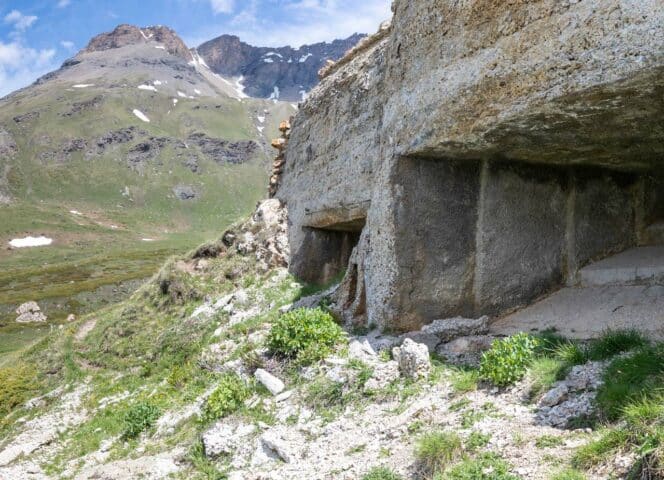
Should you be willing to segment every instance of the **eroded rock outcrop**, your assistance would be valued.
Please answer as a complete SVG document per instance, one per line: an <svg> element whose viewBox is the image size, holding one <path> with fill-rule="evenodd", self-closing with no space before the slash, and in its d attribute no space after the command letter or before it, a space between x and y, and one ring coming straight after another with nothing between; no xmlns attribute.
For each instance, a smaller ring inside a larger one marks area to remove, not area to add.
<svg viewBox="0 0 664 480"><path fill-rule="evenodd" d="M655 0L627 3L616 0L602 2L541 0L534 2L453 2L449 0L395 1L393 24L324 72L322 81L294 118L277 198L288 204L293 272L306 280L324 282L346 270L352 276L360 256L363 278L349 283L363 284L361 321L401 331L415 330L439 317L501 315L573 281L580 265L644 241L647 223L660 221L664 209L655 192L662 183L661 161L664 157L661 90L664 86L664 5ZM363 237L361 252L352 254Z"/></svg>
<svg viewBox="0 0 664 480"><path fill-rule="evenodd" d="M173 55L178 56L187 61L192 61L193 57L191 52L180 38L172 29L162 26L157 26L147 27L142 29L132 25L123 24L118 26L111 32L101 34L93 38L83 52L88 53L120 48L129 45L133 45L141 43L156 42L164 46L167 51Z"/></svg>

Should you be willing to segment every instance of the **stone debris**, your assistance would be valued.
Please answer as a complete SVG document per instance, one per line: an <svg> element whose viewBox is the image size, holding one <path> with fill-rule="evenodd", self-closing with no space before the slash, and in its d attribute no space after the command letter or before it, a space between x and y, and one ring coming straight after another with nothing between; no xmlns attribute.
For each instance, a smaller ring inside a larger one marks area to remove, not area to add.
<svg viewBox="0 0 664 480"><path fill-rule="evenodd" d="M406 378L414 379L427 377L431 369L431 365L428 347L424 344L417 343L407 337L400 347L393 348L393 356L398 365L401 372Z"/></svg>
<svg viewBox="0 0 664 480"><path fill-rule="evenodd" d="M260 439L262 446L269 451L275 453L284 463L291 463L296 461L303 453L303 447L300 443L304 439L295 438L299 436L285 427L276 427L263 434Z"/></svg>
<svg viewBox="0 0 664 480"><path fill-rule="evenodd" d="M254 433L257 428L253 425L248 425L242 424L235 426L222 421L216 423L202 435L202 442L204 447L205 455L210 458L216 458L222 455L228 455L233 454L238 447L246 438Z"/></svg>
<svg viewBox="0 0 664 480"><path fill-rule="evenodd" d="M572 420L591 415L594 410L594 401L598 389L602 384L602 374L608 362L591 362L581 365L574 366L565 379L554 384L553 388L544 394L538 402L538 409L536 413L536 422L541 425L563 428L567 427Z"/></svg>
<svg viewBox="0 0 664 480"><path fill-rule="evenodd" d="M482 353L490 349L495 337L488 335L475 335L460 337L450 342L438 345L435 352L449 363L456 365L473 366L478 366L481 360Z"/></svg>
<svg viewBox="0 0 664 480"><path fill-rule="evenodd" d="M47 321L47 317L41 310L40 306L36 302L32 301L20 305L17 309L15 313L19 316L15 319L17 323L42 323Z"/></svg>
<svg viewBox="0 0 664 480"><path fill-rule="evenodd" d="M257 380L275 396L279 395L281 393L285 390L285 384L278 378L263 369L260 368L255 371L254 375Z"/></svg>

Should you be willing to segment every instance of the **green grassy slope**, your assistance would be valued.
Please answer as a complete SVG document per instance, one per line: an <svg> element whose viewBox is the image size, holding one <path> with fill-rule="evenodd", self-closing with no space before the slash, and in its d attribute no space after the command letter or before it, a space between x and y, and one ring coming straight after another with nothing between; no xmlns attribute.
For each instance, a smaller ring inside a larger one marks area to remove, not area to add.
<svg viewBox="0 0 664 480"><path fill-rule="evenodd" d="M171 96L135 88L146 79L139 75L107 87L69 88L56 84L31 88L0 101L0 126L12 136L19 152L14 156L0 156L0 173L13 202L0 206L0 311L0 353L11 351L42 335L45 329L13 324L15 307L24 301L37 300L52 321L61 322L71 313L80 314L126 296L122 283L149 277L166 258L216 236L233 221L247 215L266 190L270 151L266 140L275 135L277 121L293 112L292 106L245 98L242 102L223 96L199 96L194 99L180 98L175 106ZM193 132L228 141L255 140L261 145L244 164L220 163L187 140ZM169 139L156 154L135 166L128 161L132 148L155 139ZM55 240L52 246L39 248L5 249L11 239L43 234ZM115 143L99 152L95 142L104 135L134 126L134 139L125 143ZM180 200L172 191L177 184L190 186L198 193L194 200ZM256 117L268 109L265 137L258 134ZM67 154L66 145L79 140L86 142L84 147ZM132 112L135 107L151 118L149 124L138 119ZM194 157L198 167L195 173L185 162Z"/></svg>

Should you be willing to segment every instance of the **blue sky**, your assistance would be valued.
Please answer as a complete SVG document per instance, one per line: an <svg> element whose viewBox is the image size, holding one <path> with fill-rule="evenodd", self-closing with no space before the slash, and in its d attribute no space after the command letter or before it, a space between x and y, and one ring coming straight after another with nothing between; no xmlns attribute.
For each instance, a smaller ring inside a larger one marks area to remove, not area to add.
<svg viewBox="0 0 664 480"><path fill-rule="evenodd" d="M190 47L225 33L234 33L249 43L260 46L298 45L346 37L356 32L369 33L375 31L381 21L389 18L391 0L112 0L0 0L0 96L27 85L43 74L55 69L66 59L85 46L91 37L101 32L112 30L117 24L126 23L142 26L162 24L174 28Z"/></svg>

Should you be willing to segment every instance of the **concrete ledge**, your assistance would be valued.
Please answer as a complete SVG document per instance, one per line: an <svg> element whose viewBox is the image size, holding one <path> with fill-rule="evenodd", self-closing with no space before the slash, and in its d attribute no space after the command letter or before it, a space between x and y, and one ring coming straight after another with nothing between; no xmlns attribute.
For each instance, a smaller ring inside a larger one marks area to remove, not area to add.
<svg viewBox="0 0 664 480"><path fill-rule="evenodd" d="M316 211L307 211L305 214L304 226L314 228L330 230L358 232L364 227L370 202L363 202L355 204L338 206Z"/></svg>
<svg viewBox="0 0 664 480"><path fill-rule="evenodd" d="M640 247L631 249L588 266L579 271L579 280L582 287L613 285L635 285L664 284L664 246L653 246L651 247Z"/></svg>
<svg viewBox="0 0 664 480"><path fill-rule="evenodd" d="M490 331L494 334L509 335L519 332L535 333L554 328L559 333L569 338L586 339L597 337L606 329L634 329L644 332L651 338L664 339L664 286L613 286L582 288L565 288L523 310L496 320L491 324Z"/></svg>

